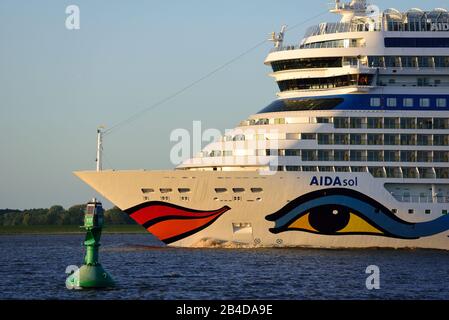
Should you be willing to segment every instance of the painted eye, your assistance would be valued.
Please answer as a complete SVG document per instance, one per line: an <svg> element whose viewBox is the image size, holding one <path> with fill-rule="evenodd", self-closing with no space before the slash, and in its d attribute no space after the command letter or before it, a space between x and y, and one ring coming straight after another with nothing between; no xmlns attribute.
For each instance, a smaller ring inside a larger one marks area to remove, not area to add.
<svg viewBox="0 0 449 320"><path fill-rule="evenodd" d="M341 188L330 188L316 191L303 195L292 201L279 211L267 216L266 220L274 222L275 226L269 230L275 234L292 231L299 231L317 234L334 236L347 235L363 235L382 236L401 239L417 239L438 234L449 230L449 214L432 221L420 223L412 223L401 219L380 203L364 194L354 190Z"/></svg>
<svg viewBox="0 0 449 320"><path fill-rule="evenodd" d="M296 230L327 235L350 234L371 234L382 235L385 233L380 230L354 212L348 207L340 205L322 205L324 206L314 207L307 212L294 219L294 221L286 225L286 230Z"/></svg>

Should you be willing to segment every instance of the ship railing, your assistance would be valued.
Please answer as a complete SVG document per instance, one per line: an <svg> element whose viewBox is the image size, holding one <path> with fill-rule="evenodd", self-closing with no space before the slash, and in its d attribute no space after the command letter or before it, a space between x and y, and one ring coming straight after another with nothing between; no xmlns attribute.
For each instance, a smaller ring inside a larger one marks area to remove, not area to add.
<svg viewBox="0 0 449 320"><path fill-rule="evenodd" d="M449 82L447 81L443 81L436 83L428 83L408 82L395 82L393 83L380 81L378 84L379 86L398 87L449 87Z"/></svg>
<svg viewBox="0 0 449 320"><path fill-rule="evenodd" d="M381 71L389 71L396 72L400 70L401 71L405 71L409 72L413 71L420 72L425 72L436 71L444 73L449 72L449 67L441 66L420 67L396 66L391 66L393 65L387 66L376 66L372 65L374 66L369 67Z"/></svg>
<svg viewBox="0 0 449 320"><path fill-rule="evenodd" d="M281 46L273 48L270 52L274 52L285 51L297 50L301 48L300 47L299 45L289 45L285 46Z"/></svg>
<svg viewBox="0 0 449 320"><path fill-rule="evenodd" d="M445 196L433 196L427 195L429 196L417 195L393 194L392 194L393 197L400 202L411 203L449 203L449 197Z"/></svg>

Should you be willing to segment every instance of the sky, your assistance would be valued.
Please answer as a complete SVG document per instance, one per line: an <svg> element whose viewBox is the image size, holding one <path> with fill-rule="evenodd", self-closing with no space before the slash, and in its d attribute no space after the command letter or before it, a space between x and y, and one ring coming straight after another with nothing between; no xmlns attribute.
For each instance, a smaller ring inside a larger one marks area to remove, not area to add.
<svg viewBox="0 0 449 320"><path fill-rule="evenodd" d="M330 1L268 0L120 0L0 0L0 208L39 208L59 204L67 207L87 201L97 194L71 173L78 170L91 170L95 169L96 129L99 125L111 127L191 83L266 39L272 31L278 31L283 23L292 26L310 20L286 34L286 43L298 44L308 26L327 21L336 21L338 17L327 13L316 19L309 19L325 11ZM177 128L192 129L192 121L202 121L202 128L230 129L274 100L278 87L268 75L270 69L262 63L272 46L266 43L169 102L139 117L134 121L105 137L105 167L111 169L172 169L170 133ZM426 9L449 6L447 0L424 1L408 0L395 0L395 7L402 10L414 7ZM66 8L69 4L80 7L80 30L66 29ZM375 3L382 9L390 7L393 1L379 0Z"/></svg>

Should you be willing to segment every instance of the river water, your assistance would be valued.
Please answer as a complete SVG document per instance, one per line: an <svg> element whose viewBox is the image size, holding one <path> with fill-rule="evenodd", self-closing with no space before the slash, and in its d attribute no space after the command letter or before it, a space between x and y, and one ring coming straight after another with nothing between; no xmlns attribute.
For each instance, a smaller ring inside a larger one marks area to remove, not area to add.
<svg viewBox="0 0 449 320"><path fill-rule="evenodd" d="M117 288L109 290L66 290L65 283L67 265L80 265L83 258L82 235L32 235L0 236L0 299L191 299L198 300L223 299L449 299L449 252L426 250L338 250L292 249L181 249L167 248L149 234L103 235L100 259L104 267L117 282ZM380 270L380 290L368 290L366 286L366 267L376 265Z"/></svg>

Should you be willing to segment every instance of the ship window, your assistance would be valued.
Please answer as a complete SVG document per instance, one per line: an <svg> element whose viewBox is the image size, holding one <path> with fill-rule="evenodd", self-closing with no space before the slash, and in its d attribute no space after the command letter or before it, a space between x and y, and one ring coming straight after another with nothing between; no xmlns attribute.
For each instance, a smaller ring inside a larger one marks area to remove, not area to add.
<svg viewBox="0 0 449 320"><path fill-rule="evenodd" d="M316 150L303 150L302 153L302 160L305 161L316 161L317 159L317 154Z"/></svg>
<svg viewBox="0 0 449 320"><path fill-rule="evenodd" d="M190 193L191 191L191 189L187 188L179 188L178 191L180 193Z"/></svg>
<svg viewBox="0 0 449 320"><path fill-rule="evenodd" d="M420 86L418 87L429 86L429 79L427 78L418 78L417 81L417 85Z"/></svg>
<svg viewBox="0 0 449 320"><path fill-rule="evenodd" d="M218 193L226 193L227 191L227 189L225 188L215 188L215 192Z"/></svg>
<svg viewBox="0 0 449 320"><path fill-rule="evenodd" d="M319 133L318 136L318 144L323 145L327 145L332 144L332 134L325 134Z"/></svg>
<svg viewBox="0 0 449 320"><path fill-rule="evenodd" d="M408 212L410 214L414 214L415 210L414 212L414 209L409 209Z"/></svg>
<svg viewBox="0 0 449 320"><path fill-rule="evenodd" d="M325 78L306 78L298 79L284 80L278 81L278 85L281 91L282 92L296 90L306 90L327 89L357 85L357 75L343 75L345 76L340 76ZM370 83L373 75L366 75L368 78L367 82Z"/></svg>
<svg viewBox="0 0 449 320"><path fill-rule="evenodd" d="M400 144L400 140L399 135L391 134L385 134L384 137L384 144L387 145L398 145Z"/></svg>
<svg viewBox="0 0 449 320"><path fill-rule="evenodd" d="M401 151L401 161L404 162L416 162L416 155L415 151Z"/></svg>
<svg viewBox="0 0 449 320"><path fill-rule="evenodd" d="M397 214L398 212L398 210L396 209L392 209L392 213L394 214Z"/></svg>
<svg viewBox="0 0 449 320"><path fill-rule="evenodd" d="M402 170L403 174L403 178L408 179L416 179L418 178L418 174L416 168L403 167Z"/></svg>
<svg viewBox="0 0 449 320"><path fill-rule="evenodd" d="M416 129L416 118L401 118L400 122L401 124L401 129Z"/></svg>
<svg viewBox="0 0 449 320"><path fill-rule="evenodd" d="M384 158L386 162L398 162L400 161L399 152L394 150L385 150L384 153Z"/></svg>
<svg viewBox="0 0 449 320"><path fill-rule="evenodd" d="M383 145L383 135L381 134L368 134L367 137L367 141L368 145Z"/></svg>
<svg viewBox="0 0 449 320"><path fill-rule="evenodd" d="M301 135L301 139L304 140L316 140L316 136L317 138L316 134L310 133L302 133Z"/></svg>
<svg viewBox="0 0 449 320"><path fill-rule="evenodd" d="M413 134L401 134L401 145L404 146L412 146L416 145L415 135Z"/></svg>
<svg viewBox="0 0 449 320"><path fill-rule="evenodd" d="M413 98L404 98L403 101L403 106L406 107L413 107L414 101L413 103Z"/></svg>
<svg viewBox="0 0 449 320"><path fill-rule="evenodd" d="M337 145L348 145L349 143L349 135L347 134L334 134L334 144Z"/></svg>
<svg viewBox="0 0 449 320"><path fill-rule="evenodd" d="M379 98L372 98L371 97L370 102L371 107L380 107L381 105L381 99Z"/></svg>
<svg viewBox="0 0 449 320"><path fill-rule="evenodd" d="M447 99L442 98L438 98L437 100L436 98L436 106L439 107L447 107Z"/></svg>
<svg viewBox="0 0 449 320"><path fill-rule="evenodd" d="M337 161L349 161L349 151L345 150L335 150L334 153L334 160Z"/></svg>
<svg viewBox="0 0 449 320"><path fill-rule="evenodd" d="M382 118L377 118L371 117L367 119L367 125L368 129L382 129L383 125L382 122Z"/></svg>
<svg viewBox="0 0 449 320"><path fill-rule="evenodd" d="M277 112L296 111L319 110L332 110L338 107L341 103L345 102L343 98L327 98L323 99L294 99L278 100L272 103L268 106L259 112L259 114L264 113Z"/></svg>
<svg viewBox="0 0 449 320"><path fill-rule="evenodd" d="M325 124L326 122L326 124L331 122L331 118L325 117L317 117L317 123L321 124Z"/></svg>
<svg viewBox="0 0 449 320"><path fill-rule="evenodd" d="M335 172L350 172L350 167L335 167Z"/></svg>
<svg viewBox="0 0 449 320"><path fill-rule="evenodd" d="M362 118L350 118L350 128L353 129L361 129L363 126L364 119Z"/></svg>
<svg viewBox="0 0 449 320"><path fill-rule="evenodd" d="M428 98L421 98L420 101L420 107L430 107L430 99Z"/></svg>
<svg viewBox="0 0 449 320"><path fill-rule="evenodd" d="M434 151L434 157L433 161L436 162L449 162L449 152L445 151Z"/></svg>
<svg viewBox="0 0 449 320"><path fill-rule="evenodd" d="M398 129L399 127L399 118L384 118L384 125L385 129Z"/></svg>
<svg viewBox="0 0 449 320"><path fill-rule="evenodd" d="M358 161L362 161L366 160L366 157L363 156L363 152L358 150L351 150L350 153L350 161L354 161L354 162Z"/></svg>
<svg viewBox="0 0 449 320"><path fill-rule="evenodd" d="M400 168L396 167L386 167L385 169L387 177L390 178L402 178L402 174Z"/></svg>
<svg viewBox="0 0 449 320"><path fill-rule="evenodd" d="M397 68L401 67L401 62L400 57L392 56L386 56L385 59L386 67L389 68Z"/></svg>
<svg viewBox="0 0 449 320"><path fill-rule="evenodd" d="M449 48L449 38L409 38L403 37L401 38L385 38L385 47L390 48Z"/></svg>
<svg viewBox="0 0 449 320"><path fill-rule="evenodd" d="M155 191L154 189L148 188L142 188L141 190L143 194L154 193Z"/></svg>
<svg viewBox="0 0 449 320"><path fill-rule="evenodd" d="M342 67L342 58L336 57L329 58L316 58L296 59L284 60L276 61L272 63L272 67L274 72L282 71L287 70L302 69L325 68L335 68Z"/></svg>
<svg viewBox="0 0 449 320"><path fill-rule="evenodd" d="M241 135L237 135L233 137L233 141L245 141L245 135L239 134Z"/></svg>
<svg viewBox="0 0 449 320"><path fill-rule="evenodd" d="M297 149L289 149L285 150L285 156L290 156L299 157L301 154L301 150Z"/></svg>
<svg viewBox="0 0 449 320"><path fill-rule="evenodd" d="M234 193L241 193L245 192L245 189L243 188L234 188L232 189Z"/></svg>
<svg viewBox="0 0 449 320"><path fill-rule="evenodd" d="M340 129L340 128L344 129L349 128L349 119L347 118L336 117L335 119L334 117L334 126L336 129Z"/></svg>
<svg viewBox="0 0 449 320"><path fill-rule="evenodd" d="M434 118L434 129L449 129L449 119L445 118Z"/></svg>
<svg viewBox="0 0 449 320"><path fill-rule="evenodd" d="M448 210L442 210L442 214L445 215L449 214L448 213Z"/></svg>
<svg viewBox="0 0 449 320"><path fill-rule="evenodd" d="M434 137L433 142L434 146L448 146L449 144L449 135L434 135Z"/></svg>
<svg viewBox="0 0 449 320"><path fill-rule="evenodd" d="M376 178L384 178L385 176L384 168L382 167L369 167L368 169L371 174Z"/></svg>
<svg viewBox="0 0 449 320"><path fill-rule="evenodd" d="M301 171L301 167L299 166L286 166L286 171L292 172Z"/></svg>
<svg viewBox="0 0 449 320"><path fill-rule="evenodd" d="M161 188L160 191L162 193L169 193L173 192L173 189L169 188Z"/></svg>
<svg viewBox="0 0 449 320"><path fill-rule="evenodd" d="M251 188L251 192L255 193L259 193L263 192L263 188Z"/></svg>
<svg viewBox="0 0 449 320"><path fill-rule="evenodd" d="M417 121L417 125L418 129L424 129L431 130L433 127L433 123L432 118L418 118Z"/></svg>
<svg viewBox="0 0 449 320"><path fill-rule="evenodd" d="M382 151L374 150L368 150L367 157L368 157L368 161L375 161L373 162L383 161L383 153Z"/></svg>
<svg viewBox="0 0 449 320"><path fill-rule="evenodd" d="M318 168L314 166L303 166L302 169L302 171L307 172L316 172L319 170L317 170ZM300 169L296 171L301 171ZM300 168L299 166L298 168Z"/></svg>
<svg viewBox="0 0 449 320"><path fill-rule="evenodd" d="M397 99L395 98L388 98L387 101L387 107L397 107Z"/></svg>
<svg viewBox="0 0 449 320"><path fill-rule="evenodd" d="M364 135L360 134L351 134L350 137L350 144L353 145L362 145L366 144L366 142L364 138L363 139Z"/></svg>
<svg viewBox="0 0 449 320"><path fill-rule="evenodd" d="M318 150L318 161L332 161L333 156L332 155L332 150Z"/></svg>
<svg viewBox="0 0 449 320"><path fill-rule="evenodd" d="M285 124L286 122L285 118L277 118L274 120L274 124Z"/></svg>

